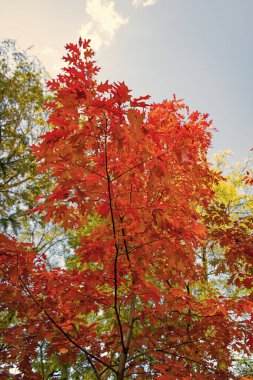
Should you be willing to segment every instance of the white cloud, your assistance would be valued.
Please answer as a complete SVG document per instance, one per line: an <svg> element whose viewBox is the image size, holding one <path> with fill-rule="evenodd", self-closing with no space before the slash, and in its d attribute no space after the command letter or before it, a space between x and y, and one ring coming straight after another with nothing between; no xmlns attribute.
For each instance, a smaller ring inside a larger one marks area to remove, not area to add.
<svg viewBox="0 0 253 380"><path fill-rule="evenodd" d="M151 6L157 3L158 0L132 0L132 4L136 7L141 6Z"/></svg>
<svg viewBox="0 0 253 380"><path fill-rule="evenodd" d="M57 52L54 49L49 46L47 46L41 50L40 53L43 56L51 56L55 54Z"/></svg>
<svg viewBox="0 0 253 380"><path fill-rule="evenodd" d="M86 5L86 12L89 17L89 19L86 23L81 25L81 29L79 31L79 35L84 38L90 38L92 46L95 50L99 50L102 44L110 44L113 40L116 33L120 27L128 22L128 18L123 18L115 9L115 1L110 0L87 0Z"/></svg>

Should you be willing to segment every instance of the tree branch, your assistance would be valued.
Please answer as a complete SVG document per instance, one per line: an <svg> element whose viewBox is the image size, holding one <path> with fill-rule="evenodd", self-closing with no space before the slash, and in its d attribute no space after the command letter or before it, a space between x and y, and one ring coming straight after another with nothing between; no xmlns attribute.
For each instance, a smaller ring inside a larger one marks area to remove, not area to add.
<svg viewBox="0 0 253 380"><path fill-rule="evenodd" d="M154 159L152 158L154 157L151 158L140 163L135 165L132 167L121 173L115 177L113 178L111 182L112 182L124 175L129 172L136 168L141 166L148 162L149 162Z"/></svg>
<svg viewBox="0 0 253 380"><path fill-rule="evenodd" d="M107 141L107 117L106 120L105 141L104 145L105 153L105 165L107 180L107 187L109 202L110 213L113 232L113 236L115 241L114 246L115 244L115 250L116 252L114 262L114 306L115 312L119 327L122 347L123 351L125 350L124 339L123 331L119 313L118 308L118 279L117 268L119 253L119 248L117 243L116 242L116 227L114 217L112 201L111 186L111 182L108 163Z"/></svg>
<svg viewBox="0 0 253 380"><path fill-rule="evenodd" d="M27 294L32 300L47 317L52 324L64 335L66 339L82 352L84 353L89 363L94 371L97 378L97 379L101 380L101 378L93 364L91 360L92 359L96 360L98 362L106 367L115 373L117 373L116 371L105 362L101 359L87 351L86 349L81 346L75 341L73 339L54 319L41 305L32 294L28 286L27 285L19 275L18 278L24 289Z"/></svg>

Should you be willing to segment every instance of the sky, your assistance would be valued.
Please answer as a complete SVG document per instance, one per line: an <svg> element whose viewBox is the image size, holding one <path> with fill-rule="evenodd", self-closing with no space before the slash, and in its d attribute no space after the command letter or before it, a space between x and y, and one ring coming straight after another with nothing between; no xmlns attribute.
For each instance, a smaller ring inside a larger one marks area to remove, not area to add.
<svg viewBox="0 0 253 380"><path fill-rule="evenodd" d="M165 99L170 99L174 93L179 98L183 98L190 109L210 114L214 127L219 130L214 135L212 152L217 152L229 149L233 152L233 161L243 161L253 146L253 124L252 120L253 104L253 0L65 0L0 0L0 39L14 38L20 48L25 49L32 46L29 52L37 56L52 76L56 76L64 64L61 59L66 43L77 42L79 36L92 39L92 46L96 52L96 60L101 69L100 79L112 81L124 81L136 96L149 94L153 102L160 102Z"/></svg>

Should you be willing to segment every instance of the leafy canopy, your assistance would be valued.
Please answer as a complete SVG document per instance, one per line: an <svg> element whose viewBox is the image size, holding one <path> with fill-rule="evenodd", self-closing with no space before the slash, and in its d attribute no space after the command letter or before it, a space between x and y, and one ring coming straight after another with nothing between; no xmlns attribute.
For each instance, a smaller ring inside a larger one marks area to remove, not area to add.
<svg viewBox="0 0 253 380"><path fill-rule="evenodd" d="M0 144L1 148L0 153L0 227L5 230L12 227L16 233L23 210L32 207L34 203L34 196L38 195L43 185L35 177L35 161L28 146L37 141L39 136L46 128L45 112L42 107L47 98L45 91L45 73L37 60L29 56L26 52L18 50L13 40L4 40L0 46Z"/></svg>
<svg viewBox="0 0 253 380"><path fill-rule="evenodd" d="M252 236L248 229L240 229L240 238L245 238L238 253L235 238L231 240L209 228L209 222L224 224L224 214L217 208L213 213L214 187L223 179L207 162L207 153L211 143L211 124L208 115L190 111L183 101L174 98L170 101L148 104L149 96L134 98L125 83L98 82L97 75L99 70L93 60L94 53L89 46L89 41L80 39L78 44L67 44L66 66L57 78L49 82L49 89L56 95L46 106L50 113L49 121L55 128L41 136L41 142L32 148L39 165L39 173L49 173L54 181L54 189L40 200L36 209L47 222L60 223L64 229L77 231L76 248L69 266L48 270L44 256L38 257L32 248L2 235L0 244L2 279L2 310L14 310L20 323L5 327L2 350L5 364L1 369L5 376L14 364L21 373L33 380L39 372L47 379L45 363L57 355L60 363L72 369L66 376L70 378L97 379L184 379L223 379L230 374L231 352L247 350L247 345L252 347L252 327L249 316L252 311L252 302L248 294L226 296L208 285L206 257L200 255L201 250L208 248L206 242L214 239L224 250L223 264L231 274L239 259L244 269L241 276L248 276L252 258ZM234 238L232 225L229 234ZM237 282L237 286L244 286L244 282Z"/></svg>

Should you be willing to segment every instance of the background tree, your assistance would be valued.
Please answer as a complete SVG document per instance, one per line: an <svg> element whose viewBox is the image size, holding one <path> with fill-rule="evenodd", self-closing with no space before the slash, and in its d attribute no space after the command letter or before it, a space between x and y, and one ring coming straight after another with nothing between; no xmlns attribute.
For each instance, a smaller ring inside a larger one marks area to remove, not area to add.
<svg viewBox="0 0 253 380"><path fill-rule="evenodd" d="M38 142L38 137L50 128L47 122L48 113L42 106L50 98L50 94L46 89L46 83L48 76L38 60L30 55L25 51L18 50L14 41L9 39L2 42L0 46L0 144L1 148L0 155L0 227L2 231L18 234L20 239L35 244L36 249L40 252L44 252L67 240L57 226L46 226L39 217L27 216L24 212L35 206L36 197L48 191L53 184L49 176L36 175L36 161L29 146ZM66 248L61 245L61 249Z"/></svg>
<svg viewBox="0 0 253 380"><path fill-rule="evenodd" d="M45 73L37 60L28 56L26 52L18 51L13 40L4 40L0 47L0 130L1 152L0 160L1 170L1 185L0 192L1 196L0 200L1 204L1 222L2 228L7 229L9 223L16 230L22 210L29 208L33 204L35 196L39 193L40 185L39 180L35 178L35 161L29 149L29 145L36 142L39 136L46 127L46 115L42 107L47 98L45 92Z"/></svg>
<svg viewBox="0 0 253 380"><path fill-rule="evenodd" d="M250 171L252 167L252 159L249 158L241 164L231 165L231 153L226 151L219 155L215 154L215 168L225 174L225 177L214 186L215 198L204 216L204 222L208 229L208 238L204 244L199 255L205 270L205 277L206 281L203 287L202 291L206 292L208 289L219 294L228 299L233 297L239 300L244 298L245 294L252 298L252 281L253 277L252 264L253 247L252 240L253 216L253 201L252 188L249 183L245 185L245 177ZM233 365L236 374L242 376L251 373L252 351L252 343L251 339L247 338L247 330L248 316L247 311L251 311L251 305L241 303L243 313L240 318L240 323L242 328L246 333L244 338L241 342L237 342L237 345L248 346L248 351L234 352ZM247 255L246 261L245 254Z"/></svg>
<svg viewBox="0 0 253 380"><path fill-rule="evenodd" d="M98 83L97 72L89 42L80 40L78 45L67 44L68 53L65 59L68 65L60 75L49 83L51 91L55 93L54 100L46 104L50 112L49 122L55 127L42 136L40 143L33 147L34 153L39 161L41 173L49 173L53 179L54 188L40 200L36 210L42 214L46 223L59 222L66 231L73 229L77 231L74 241L76 250L67 268L48 269L46 258L28 246L2 235L0 239L0 254L2 277L2 312L15 312L18 323L9 325L4 330L1 350L3 359L2 376L8 378L11 367L16 366L20 374L30 379L37 378L39 373L43 379L50 377L49 366L56 358L63 378L106 379L168 379L183 378L206 379L236 377L230 370L234 353L248 350L252 345L252 301L248 292L232 292L228 298L220 289L209 287L208 266L201 253L210 241L224 249L223 267L219 263L215 269L219 274L226 272L239 290L245 288L252 259L252 237L249 226L240 229L238 243L237 224L216 230L210 225L227 225L222 207L214 209L214 188L223 179L208 163L207 154L211 141L211 125L208 115L190 111L181 100L174 99L150 106L146 103L149 97L133 98L125 83ZM236 268L242 267L243 281L236 282ZM87 221L91 224L85 231Z"/></svg>

